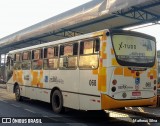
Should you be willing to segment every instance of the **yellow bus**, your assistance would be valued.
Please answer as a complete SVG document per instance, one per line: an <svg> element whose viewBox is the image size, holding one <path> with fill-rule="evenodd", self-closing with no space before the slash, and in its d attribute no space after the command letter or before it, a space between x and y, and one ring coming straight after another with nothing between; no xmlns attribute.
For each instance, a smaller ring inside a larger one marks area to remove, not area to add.
<svg viewBox="0 0 160 126"><path fill-rule="evenodd" d="M24 97L25 97L51 103L54 112L59 113L63 111L65 107L80 110L102 110L126 107L129 106L148 106L156 104L156 86L157 82L156 51L156 42L154 37L140 33L122 30L112 30L107 29L103 30L74 37L33 46L11 51L8 53L7 64L7 91L15 93L16 101L20 101Z"/></svg>

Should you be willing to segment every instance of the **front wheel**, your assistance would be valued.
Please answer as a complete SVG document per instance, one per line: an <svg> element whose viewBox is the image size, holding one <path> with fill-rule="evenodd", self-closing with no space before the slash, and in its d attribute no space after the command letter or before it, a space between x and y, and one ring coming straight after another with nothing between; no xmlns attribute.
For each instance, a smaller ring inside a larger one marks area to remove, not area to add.
<svg viewBox="0 0 160 126"><path fill-rule="evenodd" d="M22 101L22 96L20 94L20 89L18 85L16 85L15 90L15 97L16 101Z"/></svg>
<svg viewBox="0 0 160 126"><path fill-rule="evenodd" d="M51 102L52 104L52 108L55 113L60 113L64 112L63 102L63 98L61 92L59 90L55 90L52 95L52 102Z"/></svg>

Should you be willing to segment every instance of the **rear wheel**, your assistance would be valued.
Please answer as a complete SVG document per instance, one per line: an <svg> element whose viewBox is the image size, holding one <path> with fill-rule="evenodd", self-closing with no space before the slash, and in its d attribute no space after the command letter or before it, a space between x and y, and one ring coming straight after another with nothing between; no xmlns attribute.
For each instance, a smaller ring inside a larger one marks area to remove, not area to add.
<svg viewBox="0 0 160 126"><path fill-rule="evenodd" d="M52 108L55 113L60 113L64 112L63 102L63 98L61 92L59 90L55 90L52 95Z"/></svg>
<svg viewBox="0 0 160 126"><path fill-rule="evenodd" d="M20 94L20 89L18 85L16 85L15 90L15 97L16 101L22 101L22 96Z"/></svg>

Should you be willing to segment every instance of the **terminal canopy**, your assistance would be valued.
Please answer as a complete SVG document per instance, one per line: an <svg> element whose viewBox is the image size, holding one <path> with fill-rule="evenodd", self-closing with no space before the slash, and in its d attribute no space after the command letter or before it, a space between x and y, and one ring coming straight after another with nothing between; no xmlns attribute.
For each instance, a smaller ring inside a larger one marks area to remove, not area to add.
<svg viewBox="0 0 160 126"><path fill-rule="evenodd" d="M148 23L157 23L160 19L160 0L92 0L92 1L63 13L41 22L32 26L0 39L0 54L5 53L9 52L8 51L29 46L52 41L65 38L74 36L91 32L104 29L120 29L124 28L143 24Z"/></svg>

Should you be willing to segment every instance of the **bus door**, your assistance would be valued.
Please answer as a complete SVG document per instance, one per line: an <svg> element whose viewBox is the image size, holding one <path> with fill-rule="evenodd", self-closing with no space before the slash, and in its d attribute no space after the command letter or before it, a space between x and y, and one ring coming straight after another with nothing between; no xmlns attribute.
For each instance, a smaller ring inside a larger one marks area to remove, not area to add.
<svg viewBox="0 0 160 126"><path fill-rule="evenodd" d="M80 42L80 51L79 62L80 76L79 81L80 79L79 87L79 91L80 105L80 109L84 110L93 109L95 110L96 108L98 109L97 105L98 106L100 107L100 103L98 101L100 100L100 96L98 90L98 75L93 73L95 72L93 71L97 71L98 69L99 47L99 39L95 38L97 39L91 39Z"/></svg>

